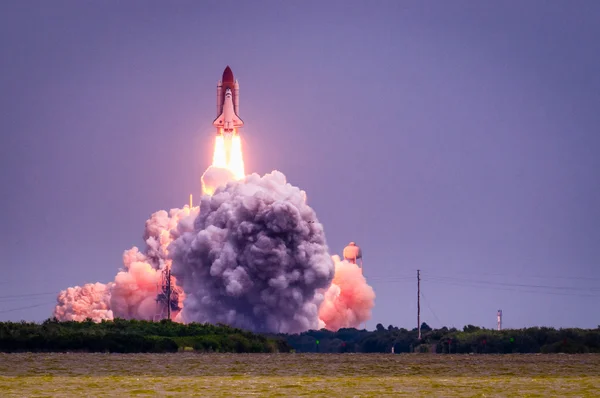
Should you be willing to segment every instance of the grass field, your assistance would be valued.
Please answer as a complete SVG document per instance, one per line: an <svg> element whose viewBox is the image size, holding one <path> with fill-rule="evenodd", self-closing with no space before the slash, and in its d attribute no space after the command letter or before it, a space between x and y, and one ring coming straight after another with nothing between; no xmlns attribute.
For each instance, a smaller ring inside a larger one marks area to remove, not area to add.
<svg viewBox="0 0 600 398"><path fill-rule="evenodd" d="M434 355L350 354L196 354L192 353L170 354L0 354L0 397L43 396L294 396L428 396L461 397L523 396L536 397L560 396L597 397L600 391L600 355L589 354L575 355Z"/></svg>

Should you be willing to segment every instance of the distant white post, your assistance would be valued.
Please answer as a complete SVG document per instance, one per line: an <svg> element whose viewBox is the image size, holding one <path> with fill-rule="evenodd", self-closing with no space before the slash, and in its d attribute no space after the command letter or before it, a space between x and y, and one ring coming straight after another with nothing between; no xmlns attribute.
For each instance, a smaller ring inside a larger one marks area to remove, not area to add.
<svg viewBox="0 0 600 398"><path fill-rule="evenodd" d="M497 329L498 331L502 330L502 311L500 308L497 313Z"/></svg>

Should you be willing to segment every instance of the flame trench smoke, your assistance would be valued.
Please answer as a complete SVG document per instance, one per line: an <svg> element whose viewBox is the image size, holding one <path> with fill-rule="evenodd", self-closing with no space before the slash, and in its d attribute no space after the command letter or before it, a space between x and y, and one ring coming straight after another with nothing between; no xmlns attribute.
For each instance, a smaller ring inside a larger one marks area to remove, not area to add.
<svg viewBox="0 0 600 398"><path fill-rule="evenodd" d="M59 294L54 314L57 319L81 321L89 317L98 322L104 319L122 318L152 320L160 311L160 284L166 268L172 270L174 320L181 322L220 322L254 331L293 333L324 327L331 330L347 327L356 327L370 318L375 296L357 265L329 254L324 232L313 209L307 205L305 192L289 184L282 172L274 171L261 177L256 174L245 176L240 135L234 134L228 137L219 134L216 138L212 164L201 177L203 196L199 207L157 211L147 220L144 236L146 246L142 252L134 246L123 254L123 267L109 284L98 283L68 288Z"/></svg>
<svg viewBox="0 0 600 398"><path fill-rule="evenodd" d="M173 257L173 274L187 293L183 313L184 321L219 322L257 331L274 331L290 333L319 328L318 304L315 300L315 291L329 287L334 275L334 264L328 252L323 229L314 212L305 202L305 193L287 183L282 173L275 171L262 177L254 174L241 181L231 182L215 191L214 196L203 196L200 208L200 216L195 220L193 232L186 233L173 242L169 248Z"/></svg>
<svg viewBox="0 0 600 398"><path fill-rule="evenodd" d="M324 327L330 330L337 330L341 328L356 327L371 318L371 310L374 306L375 294L371 286L369 286L359 267L355 264L345 260L341 261L338 255L332 257L335 264L335 275L331 285L324 295L324 300L320 308L319 315Z"/></svg>
<svg viewBox="0 0 600 398"><path fill-rule="evenodd" d="M192 226L192 221L198 213L198 208L190 209L186 206L182 209L173 209L168 212L161 210L153 214L146 222L144 237L146 247L142 253L136 246L123 253L123 267L116 275L114 281L107 284L97 283L71 287L59 293L53 316L60 320L84 321L88 317L97 322L117 318L151 320L158 312L156 300L159 286L164 268L171 265L168 256L167 247L172 240L171 230L178 229L178 234L186 229L191 230ZM181 307L185 296L179 287L175 286L174 298ZM178 316L176 311L173 316Z"/></svg>
<svg viewBox="0 0 600 398"><path fill-rule="evenodd" d="M113 313L110 309L110 291L112 283L106 285L99 282L87 284L81 287L77 286L68 288L59 293L57 300L58 304L55 308L53 316L64 321L76 321L81 322L89 318L96 322L113 319Z"/></svg>

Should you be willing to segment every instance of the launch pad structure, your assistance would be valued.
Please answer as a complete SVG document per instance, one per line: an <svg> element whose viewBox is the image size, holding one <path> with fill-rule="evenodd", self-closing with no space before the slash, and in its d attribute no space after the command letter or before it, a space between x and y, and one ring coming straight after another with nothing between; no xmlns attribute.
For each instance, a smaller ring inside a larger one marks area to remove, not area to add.
<svg viewBox="0 0 600 398"><path fill-rule="evenodd" d="M172 319L172 311L180 311L179 302L179 294L174 287L170 266L166 266L163 270L161 276L161 282L157 287L158 293L156 299L157 306L155 315L152 321L159 321L165 319Z"/></svg>
<svg viewBox="0 0 600 398"><path fill-rule="evenodd" d="M172 311L179 311L182 309L179 305L179 292L172 279L170 264L167 264L161 274L161 282L157 285L156 306L156 312L153 318L153 321L159 321L165 319L172 319ZM191 211L193 207L193 195L189 194L189 210Z"/></svg>

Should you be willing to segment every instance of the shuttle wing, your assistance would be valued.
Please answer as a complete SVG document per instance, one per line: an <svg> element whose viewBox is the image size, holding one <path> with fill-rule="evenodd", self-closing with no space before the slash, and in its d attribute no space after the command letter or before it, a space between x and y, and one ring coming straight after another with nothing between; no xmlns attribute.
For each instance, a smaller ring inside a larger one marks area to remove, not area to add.
<svg viewBox="0 0 600 398"><path fill-rule="evenodd" d="M224 125L224 113L220 113L222 114L216 118L213 122L213 125L217 127L223 127Z"/></svg>
<svg viewBox="0 0 600 398"><path fill-rule="evenodd" d="M237 115L234 115L233 118L233 123L235 127L241 127L245 124L244 123Z"/></svg>
<svg viewBox="0 0 600 398"><path fill-rule="evenodd" d="M234 113L228 121L225 117L225 113L224 111L221 115L214 120L213 125L217 127L225 128L226 130L231 129L235 127L242 127L244 124L243 120L236 115Z"/></svg>

